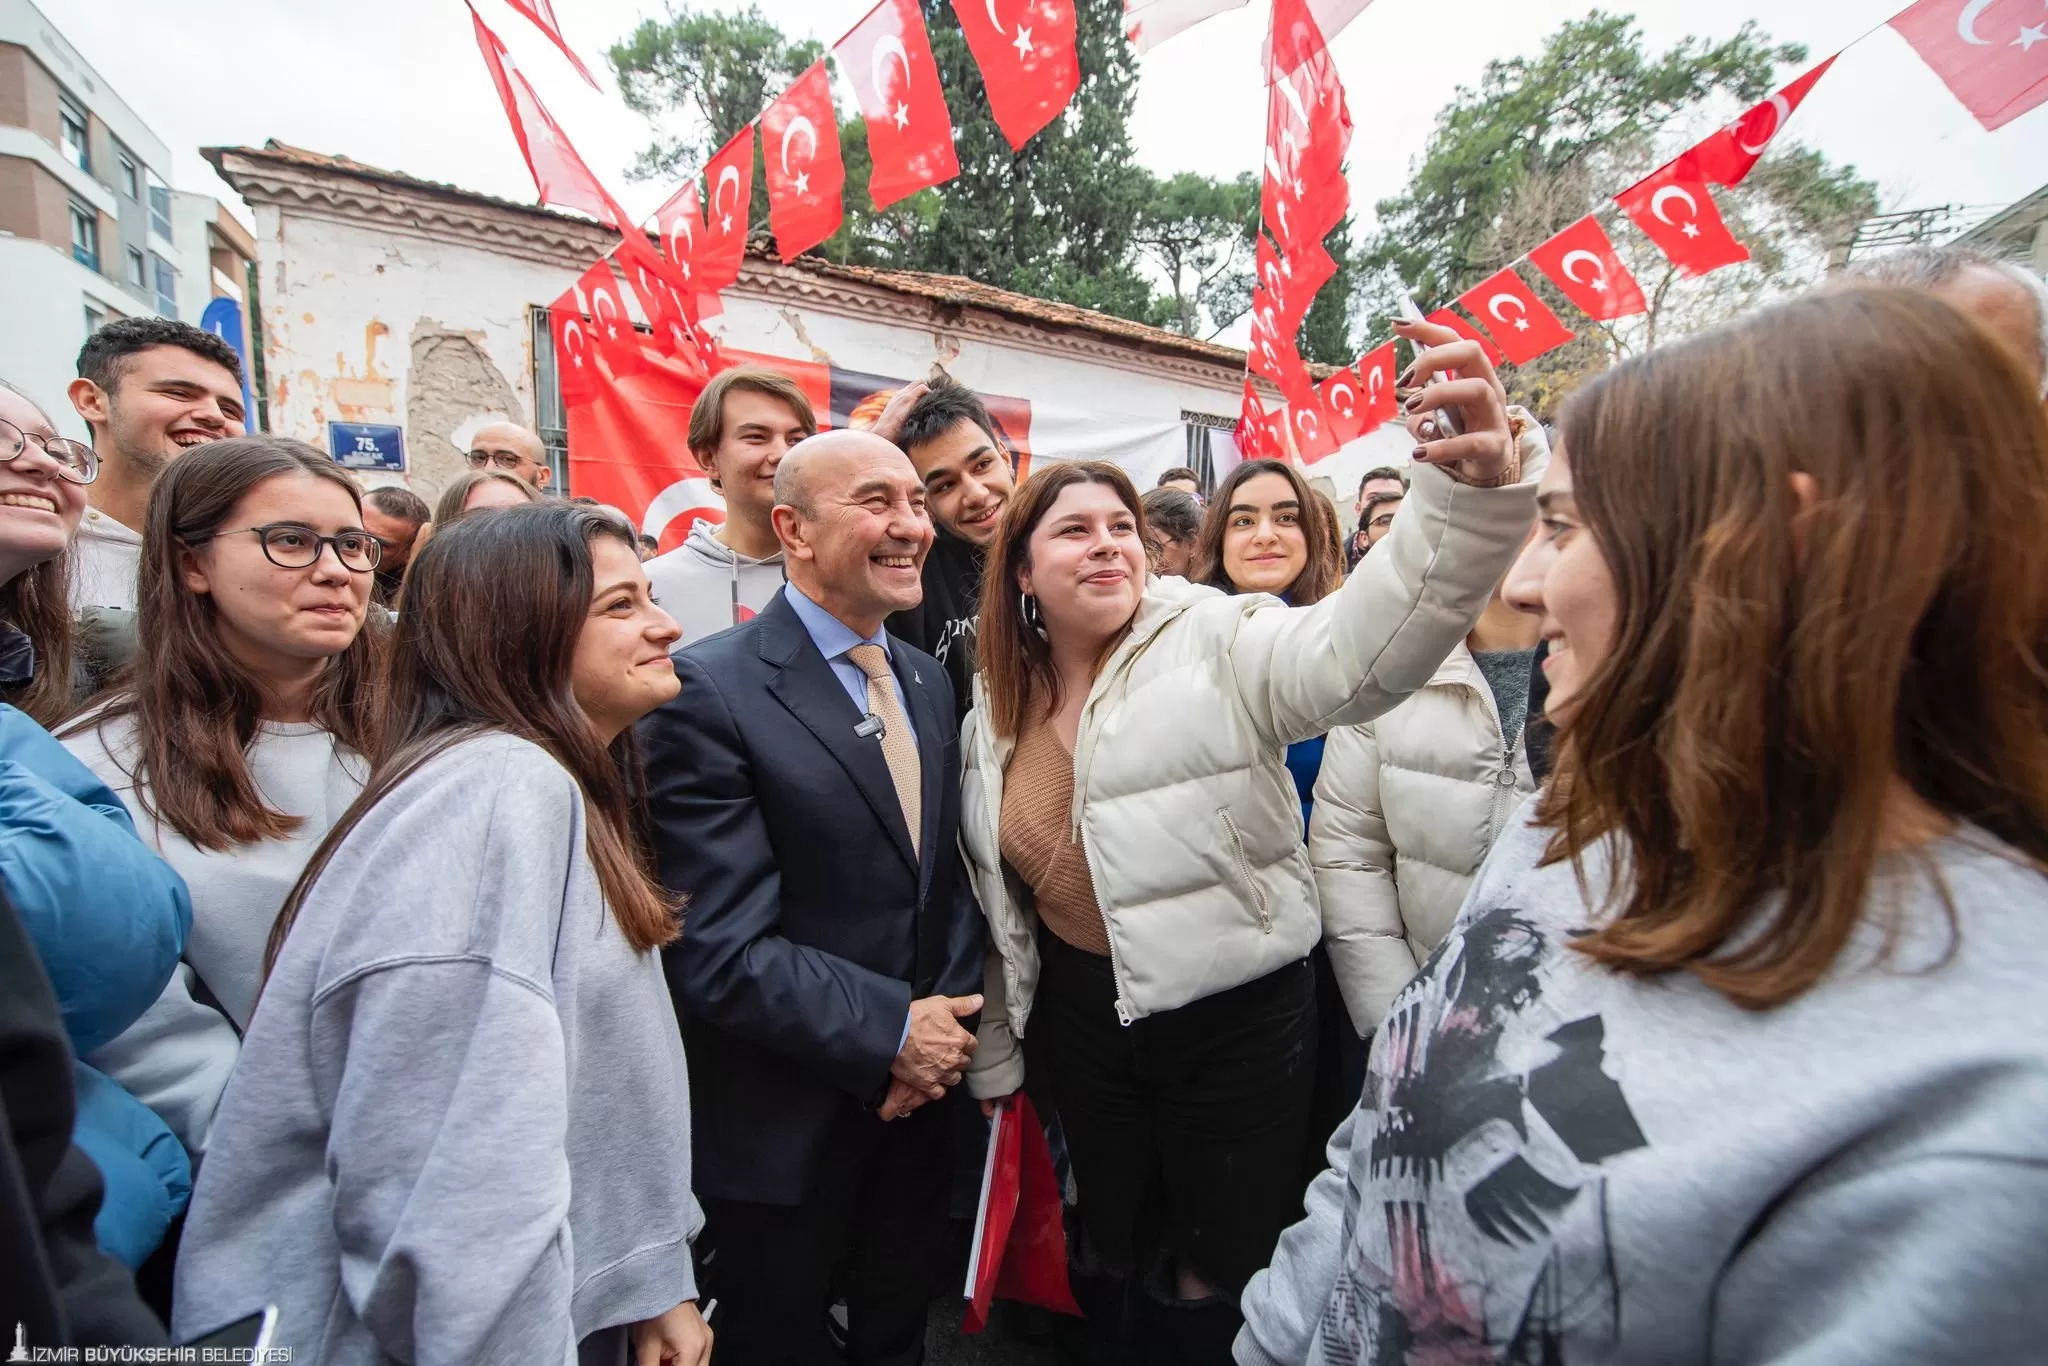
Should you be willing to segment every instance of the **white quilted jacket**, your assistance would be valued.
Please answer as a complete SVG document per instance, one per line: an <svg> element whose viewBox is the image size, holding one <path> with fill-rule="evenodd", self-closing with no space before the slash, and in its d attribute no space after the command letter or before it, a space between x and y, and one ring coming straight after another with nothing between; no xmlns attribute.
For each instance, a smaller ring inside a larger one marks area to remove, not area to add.
<svg viewBox="0 0 2048 1366"><path fill-rule="evenodd" d="M1315 794L1307 847L1320 897L1327 951L1354 1026L1361 1035L1372 1032L1420 964L1448 934L1472 880L1502 829L1536 787L1522 747L1503 735L1495 700L1470 651L1460 643L1425 687L1374 722L1330 732Z"/></svg>
<svg viewBox="0 0 2048 1366"><path fill-rule="evenodd" d="M1393 531L1336 594L1313 606L1294 610L1267 595L1228 596L1174 579L1150 582L1128 639L1104 663L1081 716L1075 759L1074 830L1082 840L1111 945L1119 1015L1127 1023L1251 981L1306 956L1323 931L1316 888L1303 840L1299 801L1283 759L1287 744L1376 717L1422 686L1471 628L1523 541L1533 517L1533 482L1486 490L1460 485L1434 468L1420 465ZM963 733L962 847L991 932L983 1023L968 1085L976 1097L1006 1096L1021 1084L1024 1065L1016 1043L1026 1030L1039 971L1035 916L1000 858L998 830L1010 744L988 728L978 701Z"/></svg>

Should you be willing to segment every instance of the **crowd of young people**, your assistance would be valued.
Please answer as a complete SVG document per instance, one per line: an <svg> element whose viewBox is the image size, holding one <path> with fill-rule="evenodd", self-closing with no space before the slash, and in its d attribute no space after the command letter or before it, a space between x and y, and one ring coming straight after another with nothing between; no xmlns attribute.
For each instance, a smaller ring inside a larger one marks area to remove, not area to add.
<svg viewBox="0 0 2048 1366"><path fill-rule="evenodd" d="M1400 383L1415 459L1361 481L1355 530L1286 462L1245 462L1205 495L1189 470L1143 496L1115 465L1047 459L1025 479L973 391L940 374L897 393L866 432L820 432L801 388L745 366L707 385L688 436L728 510L658 557L614 511L545 495L545 453L530 431L488 426L433 514L403 489L368 493L302 443L243 434L234 353L175 324L115 325L88 344L71 397L95 440L68 442L28 395L0 395L0 922L4 967L7 1306L36 1343L181 1341L274 1304L294 1361L918 1362L928 1306L958 1279L956 1171L978 1171L985 1116L1031 1089L1066 1161L1080 1358L1208 1363L1693 1359L2024 1360L2037 1349L2048 1165L2048 548L2048 289L2001 262L1924 252L1615 367L1565 399L1549 429L1512 407L1479 346L1428 324L1396 324L1416 355Z"/></svg>

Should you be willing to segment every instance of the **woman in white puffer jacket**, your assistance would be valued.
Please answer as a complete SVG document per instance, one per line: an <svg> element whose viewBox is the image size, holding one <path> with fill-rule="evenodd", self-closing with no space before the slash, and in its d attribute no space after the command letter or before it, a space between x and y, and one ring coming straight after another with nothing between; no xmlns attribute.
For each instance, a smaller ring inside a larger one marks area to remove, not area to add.
<svg viewBox="0 0 2048 1366"><path fill-rule="evenodd" d="M963 734L962 844L992 934L986 1005L969 1089L985 1101L1020 1086L1027 1028L1059 1112L1091 1242L1112 1273L1153 1272L1175 1310L1150 1334L1180 1343L1182 1359L1227 1360L1237 1294L1297 1213L1314 1052L1314 989L1305 959L1323 925L1284 749L1289 743L1380 715L1423 684L1469 630L1521 544L1533 516L1533 487L1521 482L1500 387L1477 346L1429 324L1397 324L1403 335L1428 347L1403 384L1449 369L1460 374L1421 393L1411 414L1454 405L1467 433L1418 448L1416 476L1401 523L1342 589L1309 608L1146 577L1142 511L1129 479L1113 466L1082 462L1041 469L1014 496L985 571L975 709Z"/></svg>

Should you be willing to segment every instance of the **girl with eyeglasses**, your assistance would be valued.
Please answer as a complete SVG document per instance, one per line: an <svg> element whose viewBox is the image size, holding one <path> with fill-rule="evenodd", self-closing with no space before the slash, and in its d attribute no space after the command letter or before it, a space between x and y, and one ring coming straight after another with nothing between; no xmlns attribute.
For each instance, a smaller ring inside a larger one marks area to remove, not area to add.
<svg viewBox="0 0 2048 1366"><path fill-rule="evenodd" d="M205 444L173 461L153 489L146 520L139 586L139 652L122 680L64 733L65 744L127 802L148 839L184 877L192 892L195 920L182 965L153 1008L92 1059L161 1114L193 1154L199 1154L255 1004L266 940L282 903L317 845L362 787L375 746L379 639L363 626L380 545L362 525L359 490L329 460L303 442L250 436Z"/></svg>
<svg viewBox="0 0 2048 1366"><path fill-rule="evenodd" d="M91 447L59 436L47 415L19 390L0 380L0 508L5 508L11 538L18 541L23 564L0 588L0 700L14 704L43 726L54 725L72 711L72 623L66 598L67 548L87 503L83 489L97 476L97 459Z"/></svg>

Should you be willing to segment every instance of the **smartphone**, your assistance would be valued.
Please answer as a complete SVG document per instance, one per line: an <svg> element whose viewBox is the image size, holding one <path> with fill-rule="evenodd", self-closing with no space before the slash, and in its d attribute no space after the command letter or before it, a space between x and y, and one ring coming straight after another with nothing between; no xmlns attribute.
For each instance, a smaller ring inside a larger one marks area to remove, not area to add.
<svg viewBox="0 0 2048 1366"><path fill-rule="evenodd" d="M1418 421L1418 439L1428 442L1443 440L1462 434L1463 425L1456 408L1446 407L1424 415ZM1398 308L1403 317L1414 322L1428 321L1411 296L1404 292L1400 298ZM1431 374L1424 387L1442 382L1444 377L1439 374ZM1397 400L1405 406L1408 398L1414 391L1410 390L1407 395L1397 392Z"/></svg>
<svg viewBox="0 0 2048 1366"><path fill-rule="evenodd" d="M237 1358L243 1360L263 1361L267 1352L273 1347L278 1311L274 1304L257 1313L183 1344L185 1348L241 1349L251 1355Z"/></svg>

